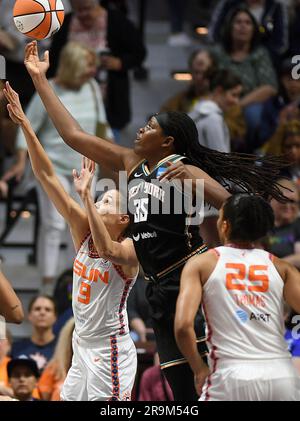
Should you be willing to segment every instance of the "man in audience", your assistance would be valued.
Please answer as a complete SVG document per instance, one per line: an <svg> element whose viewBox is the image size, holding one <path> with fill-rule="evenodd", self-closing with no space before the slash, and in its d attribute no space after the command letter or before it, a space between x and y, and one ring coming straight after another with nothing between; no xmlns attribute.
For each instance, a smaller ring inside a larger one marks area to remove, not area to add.
<svg viewBox="0 0 300 421"><path fill-rule="evenodd" d="M33 392L37 384L37 381L39 377L39 371L37 365L34 360L30 359L25 356L21 356L17 359L13 359L9 362L7 366L7 370L9 381L13 391L15 398L20 401L34 401L39 400L33 397Z"/></svg>

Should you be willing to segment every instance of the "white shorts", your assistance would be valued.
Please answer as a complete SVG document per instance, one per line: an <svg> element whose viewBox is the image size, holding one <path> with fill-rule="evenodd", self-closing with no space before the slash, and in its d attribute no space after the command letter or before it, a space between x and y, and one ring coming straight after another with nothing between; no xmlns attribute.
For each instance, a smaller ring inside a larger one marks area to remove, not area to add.
<svg viewBox="0 0 300 421"><path fill-rule="evenodd" d="M135 346L129 334L122 336L114 336L106 338L99 338L94 342L80 339L74 331L73 338L73 355L72 364L63 386L61 394L61 399L65 401L90 401L131 400L131 392L134 384L137 366L137 355Z"/></svg>
<svg viewBox="0 0 300 421"><path fill-rule="evenodd" d="M221 362L217 360L217 366L214 373L208 378L203 388L200 401L300 401L300 379L293 365L291 359L274 359L272 360L256 361L227 360Z"/></svg>

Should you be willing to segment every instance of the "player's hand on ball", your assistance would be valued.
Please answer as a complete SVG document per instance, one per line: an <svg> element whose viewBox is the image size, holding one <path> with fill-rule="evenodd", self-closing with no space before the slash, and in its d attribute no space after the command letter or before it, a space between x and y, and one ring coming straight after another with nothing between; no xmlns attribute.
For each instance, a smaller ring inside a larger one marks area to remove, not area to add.
<svg viewBox="0 0 300 421"><path fill-rule="evenodd" d="M5 97L8 102L7 108L9 113L9 115L13 122L17 124L22 124L26 119L26 117L23 110L19 99L19 95L12 89L9 83L10 82L6 82L5 87L3 90Z"/></svg>
<svg viewBox="0 0 300 421"><path fill-rule="evenodd" d="M38 42L34 41L30 43L25 47L25 58L24 63L27 69L27 70L32 78L39 76L44 76L48 70L50 65L49 60L49 51L45 52L43 60L42 61L39 57L37 43Z"/></svg>
<svg viewBox="0 0 300 421"><path fill-rule="evenodd" d="M95 172L95 163L84 156L82 159L82 167L79 175L75 168L73 171L73 175L75 188L78 194L83 198L85 198L87 194L90 190L91 185Z"/></svg>

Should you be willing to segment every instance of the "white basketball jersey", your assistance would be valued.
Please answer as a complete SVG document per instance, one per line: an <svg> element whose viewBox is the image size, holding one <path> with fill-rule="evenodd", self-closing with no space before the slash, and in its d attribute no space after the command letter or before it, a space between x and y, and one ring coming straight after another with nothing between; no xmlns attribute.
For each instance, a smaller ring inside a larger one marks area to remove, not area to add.
<svg viewBox="0 0 300 421"><path fill-rule="evenodd" d="M291 358L284 339L283 298L283 291L284 283L272 261L272 256L265 251L258 249L241 249L230 247L219 247L215 249L219 257L216 267L203 287L203 306L207 322L208 344L210 348L210 357L215 361L219 358L248 359Z"/></svg>
<svg viewBox="0 0 300 421"><path fill-rule="evenodd" d="M130 279L125 276L120 267L107 260L99 257L94 247L91 235L89 234L82 244L78 252L74 262L73 273L73 310L75 321L75 329L78 336L83 339L93 339L96 337L105 337L115 335L124 335L129 333L127 310L127 298L136 280L137 276Z"/></svg>

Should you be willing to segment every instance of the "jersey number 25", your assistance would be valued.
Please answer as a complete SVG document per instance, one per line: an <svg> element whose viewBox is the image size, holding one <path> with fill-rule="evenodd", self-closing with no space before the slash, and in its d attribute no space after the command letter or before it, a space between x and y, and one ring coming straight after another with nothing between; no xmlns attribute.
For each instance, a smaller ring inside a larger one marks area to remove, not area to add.
<svg viewBox="0 0 300 421"><path fill-rule="evenodd" d="M244 291L246 290L254 292L267 292L269 288L269 279L267 271L269 266L265 265L251 265L247 268L245 264L233 263L228 263L225 265L226 269L231 269L235 272L226 272L226 288L229 290L237 290ZM246 279L253 285L247 285Z"/></svg>

